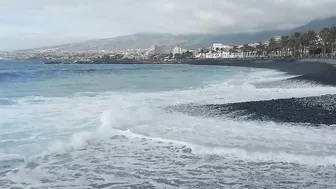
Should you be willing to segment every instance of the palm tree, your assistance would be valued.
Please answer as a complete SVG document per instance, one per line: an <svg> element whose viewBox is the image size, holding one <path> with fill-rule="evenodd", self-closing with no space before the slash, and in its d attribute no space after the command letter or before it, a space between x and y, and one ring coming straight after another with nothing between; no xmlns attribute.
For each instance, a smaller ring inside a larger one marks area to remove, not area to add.
<svg viewBox="0 0 336 189"><path fill-rule="evenodd" d="M249 45L248 44L244 44L243 47L244 52L247 52L248 50Z"/></svg>
<svg viewBox="0 0 336 189"><path fill-rule="evenodd" d="M291 56L295 58L305 57L311 54L321 54L326 55L327 52L331 52L336 55L336 25L329 28L323 28L318 34L314 31L310 30L305 33L296 32L291 36L281 36L281 40L279 42L274 38L270 38L268 41L268 46L266 47L260 43L254 49L246 44L241 48L243 52L256 51L258 56L260 56L261 52L265 49L269 56L273 56L277 55L280 50L281 56Z"/></svg>
<svg viewBox="0 0 336 189"><path fill-rule="evenodd" d="M316 45L317 39L317 35L315 31L313 30L309 30L307 33L307 35L309 43L309 50L311 50L311 47L314 45Z"/></svg>
<svg viewBox="0 0 336 189"><path fill-rule="evenodd" d="M320 38L321 36L322 42L322 49L324 50L322 50L324 57L326 54L327 46L331 39L331 33L329 28L323 28L319 33Z"/></svg>
<svg viewBox="0 0 336 189"><path fill-rule="evenodd" d="M290 41L290 42L292 49L292 56L296 58L299 56L299 53L298 53L300 49L301 44L300 41L301 37L301 33L300 32L296 32L291 36Z"/></svg>
<svg viewBox="0 0 336 189"><path fill-rule="evenodd" d="M246 57L246 53L248 52L248 48L249 48L248 44L244 44L242 48L243 48L243 52L245 57Z"/></svg>
<svg viewBox="0 0 336 189"><path fill-rule="evenodd" d="M289 36L288 45L288 56L293 57L294 57L294 49L295 43L292 36L290 38Z"/></svg>
<svg viewBox="0 0 336 189"><path fill-rule="evenodd" d="M336 40L336 26L332 26L330 29L330 36L331 48L331 52L333 55L334 49L334 48Z"/></svg>
<svg viewBox="0 0 336 189"><path fill-rule="evenodd" d="M287 56L288 47L289 43L289 37L287 36L281 36L281 40L280 42L282 49L282 56Z"/></svg>
<svg viewBox="0 0 336 189"><path fill-rule="evenodd" d="M233 46L233 48L229 50L229 53L233 54L234 53L238 53L239 51L238 47L237 46Z"/></svg>
<svg viewBox="0 0 336 189"><path fill-rule="evenodd" d="M272 56L274 56L274 52L277 48L278 45L275 39L275 37L274 39L273 37L269 39L269 42L267 52L268 54L272 54Z"/></svg>
<svg viewBox="0 0 336 189"><path fill-rule="evenodd" d="M300 40L299 38L301 50L301 55L299 56L304 57L306 54L306 49L309 45L309 42L307 33L302 33L304 34L300 35Z"/></svg>
<svg viewBox="0 0 336 189"><path fill-rule="evenodd" d="M265 46L261 43L263 42L258 42L260 43L256 46L257 56L262 56L263 54L263 50L264 52Z"/></svg>
<svg viewBox="0 0 336 189"><path fill-rule="evenodd" d="M204 55L205 51L203 47L200 52L202 57L203 59L204 57Z"/></svg>

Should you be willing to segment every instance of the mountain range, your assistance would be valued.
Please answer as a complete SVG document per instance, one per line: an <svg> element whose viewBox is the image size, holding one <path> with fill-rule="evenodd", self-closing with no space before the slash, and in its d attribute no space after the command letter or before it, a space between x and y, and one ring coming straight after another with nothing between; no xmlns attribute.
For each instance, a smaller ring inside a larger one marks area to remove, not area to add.
<svg viewBox="0 0 336 189"><path fill-rule="evenodd" d="M180 35L153 33L139 33L131 35L128 35L111 38L90 40L82 42L63 45L50 47L39 48L38 50L70 51L107 50L122 50L142 48L149 48L154 45L164 45L170 47L178 45L184 48L191 49L211 46L212 43L221 42L237 44L257 42L261 42L271 37L286 35L290 35L295 32L304 32L310 30L318 31L324 27L329 27L336 24L336 17L330 17L324 19L314 20L302 26L286 30L279 30L267 31L252 33L223 34L202 34Z"/></svg>

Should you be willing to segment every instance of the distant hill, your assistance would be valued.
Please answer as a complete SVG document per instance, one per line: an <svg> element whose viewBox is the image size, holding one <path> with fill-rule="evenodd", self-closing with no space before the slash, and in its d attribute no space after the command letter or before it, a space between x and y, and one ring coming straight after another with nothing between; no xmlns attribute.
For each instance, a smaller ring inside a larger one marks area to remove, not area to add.
<svg viewBox="0 0 336 189"><path fill-rule="evenodd" d="M170 47L178 45L184 48L192 49L196 48L207 47L216 42L221 42L237 44L257 42L260 42L271 37L286 35L290 35L296 31L303 32L310 30L308 29L319 30L324 27L328 27L332 25L336 25L336 17L331 17L329 18L316 20L312 21L305 25L288 30L283 30L267 31L252 33L224 34L210 34L176 35L170 34L148 33L141 33L116 37L112 38L91 40L83 42L50 47L39 48L41 49L56 51L76 51L99 50L122 50L142 48L149 48L153 45L164 45Z"/></svg>
<svg viewBox="0 0 336 189"><path fill-rule="evenodd" d="M81 51L86 51L90 50L94 51L99 50L122 50L143 48L149 48L154 45L164 45L171 48L178 45L184 48L192 49L206 47L210 46L216 42L221 42L237 44L244 43L249 43L263 41L267 38L285 33L285 31L264 31L266 32L250 33L246 33L226 35L220 34L209 34L187 35L160 34L156 33L137 33L137 34L121 36L113 38L100 39L90 40L82 42L48 47L44 47L36 49L21 50L20 52L39 51L43 50L54 51L72 51L76 52Z"/></svg>
<svg viewBox="0 0 336 189"><path fill-rule="evenodd" d="M329 27L335 25L336 25L336 16L327 18L323 19L320 19L312 21L307 24L293 29L289 31L289 33L300 32L307 32L309 30L313 30L318 31L325 27Z"/></svg>
<svg viewBox="0 0 336 189"><path fill-rule="evenodd" d="M180 35L165 34L153 33L137 33L137 34L121 36L116 37L112 38L98 39L90 40L82 42L62 45L57 46L45 47L34 49L33 50L70 51L77 51L98 50L122 50L142 48L149 48L154 45L161 45L174 46L177 44L183 44L188 43L189 40L188 37ZM26 49L22 51L27 51Z"/></svg>

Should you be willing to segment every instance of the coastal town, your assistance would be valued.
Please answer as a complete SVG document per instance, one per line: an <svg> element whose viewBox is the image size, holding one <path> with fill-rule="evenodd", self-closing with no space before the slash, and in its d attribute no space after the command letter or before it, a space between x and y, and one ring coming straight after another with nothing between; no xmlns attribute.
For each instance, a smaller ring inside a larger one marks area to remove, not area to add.
<svg viewBox="0 0 336 189"><path fill-rule="evenodd" d="M166 45L154 45L148 48L129 49L121 51L107 50L86 51L82 52L70 51L63 51L56 48L38 49L26 51L6 52L0 53L0 58L5 59L34 60L40 60L46 63L72 63L76 64L83 63L112 63L116 61L127 62L140 62L145 63L149 62L166 63L171 63L189 60L216 59L223 60L235 60L258 59L293 58L294 59L298 58L321 57L334 57L336 38L336 26L328 28L324 28L318 32L311 30L304 33L296 32L289 36L277 36L266 39L262 42L258 42L245 44L234 44L221 42L215 43L208 47L202 47L195 49L186 49L178 45L174 47Z"/></svg>

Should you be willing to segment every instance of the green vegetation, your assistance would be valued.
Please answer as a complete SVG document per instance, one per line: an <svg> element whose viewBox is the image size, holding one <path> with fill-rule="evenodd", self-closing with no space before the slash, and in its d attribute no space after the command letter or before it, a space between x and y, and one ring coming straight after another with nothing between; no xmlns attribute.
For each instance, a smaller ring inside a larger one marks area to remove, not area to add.
<svg viewBox="0 0 336 189"><path fill-rule="evenodd" d="M188 51L186 52L185 52L181 54L175 54L175 59L179 60L188 59L192 59L193 57L193 56L192 52Z"/></svg>
<svg viewBox="0 0 336 189"><path fill-rule="evenodd" d="M290 57L297 58L322 57L332 57L336 54L334 54L336 39L336 26L328 28L324 28L317 33L315 31L311 30L305 33L296 32L290 36L282 36L281 39L277 40L274 38L269 39L269 45L265 48L269 56L273 56Z"/></svg>

